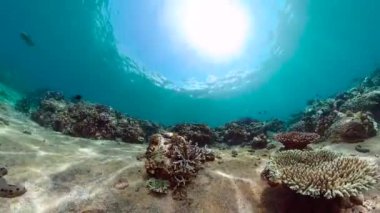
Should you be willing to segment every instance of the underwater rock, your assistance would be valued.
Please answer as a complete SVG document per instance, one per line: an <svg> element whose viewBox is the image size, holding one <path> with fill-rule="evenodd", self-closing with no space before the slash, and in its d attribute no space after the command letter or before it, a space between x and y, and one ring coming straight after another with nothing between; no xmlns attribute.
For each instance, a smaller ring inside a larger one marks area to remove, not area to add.
<svg viewBox="0 0 380 213"><path fill-rule="evenodd" d="M299 132L291 131L293 132L281 133L276 135L274 139L283 144L285 149L304 149L310 144L318 140L320 137L319 135L315 133L311 133Z"/></svg>
<svg viewBox="0 0 380 213"><path fill-rule="evenodd" d="M339 116L331 127L328 131L328 138L333 141L340 142L338 141L353 142L359 142L371 137L375 136L377 133L377 124L369 113L358 112L356 113L340 113Z"/></svg>
<svg viewBox="0 0 380 213"><path fill-rule="evenodd" d="M261 175L271 186L282 185L300 194L317 198L323 198L330 199L338 197L347 197L358 196L363 192L373 187L378 181L377 166L369 161L361 159L357 157L350 157L326 150L309 151L291 150L275 153L267 164Z"/></svg>
<svg viewBox="0 0 380 213"><path fill-rule="evenodd" d="M146 171L149 176L161 180L169 181L170 188L175 190L182 187L186 186L193 178L197 176L198 171L202 168L202 164L209 160L214 160L215 158L214 154L208 148L201 148L175 133L168 133L156 134L151 137L149 145L145 154L146 157L145 166Z"/></svg>
<svg viewBox="0 0 380 213"><path fill-rule="evenodd" d="M202 124L179 124L175 126L170 130L184 137L188 140L201 146L208 145L212 144L214 137L213 131L206 125Z"/></svg>
<svg viewBox="0 0 380 213"><path fill-rule="evenodd" d="M260 135L253 137L251 144L251 147L254 149L262 149L267 147L268 143L268 139L266 135L264 134L260 134Z"/></svg>
<svg viewBox="0 0 380 213"><path fill-rule="evenodd" d="M26 193L26 188L22 186L18 185L16 185L8 184L4 178L2 177L6 175L7 175L8 171L5 167L1 166L0 167L0 197L7 198L12 198L20 196Z"/></svg>
<svg viewBox="0 0 380 213"><path fill-rule="evenodd" d="M40 125L71 136L98 139L104 139L113 140L120 139L125 142L136 143L141 143L145 141L145 134L138 120L128 117L106 106L97 104L91 104L83 101L76 103L68 102L62 97L60 93L52 92L48 92L41 101L36 111L32 112L31 118Z"/></svg>

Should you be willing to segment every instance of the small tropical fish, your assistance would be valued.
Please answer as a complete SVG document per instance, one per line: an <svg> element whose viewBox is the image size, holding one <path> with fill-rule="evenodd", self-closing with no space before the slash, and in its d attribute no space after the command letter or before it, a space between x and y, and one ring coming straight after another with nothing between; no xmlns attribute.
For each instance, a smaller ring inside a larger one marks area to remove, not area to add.
<svg viewBox="0 0 380 213"><path fill-rule="evenodd" d="M21 32L20 35L20 37L25 43L26 44L31 47L35 46L35 44L31 37L31 36L24 32Z"/></svg>

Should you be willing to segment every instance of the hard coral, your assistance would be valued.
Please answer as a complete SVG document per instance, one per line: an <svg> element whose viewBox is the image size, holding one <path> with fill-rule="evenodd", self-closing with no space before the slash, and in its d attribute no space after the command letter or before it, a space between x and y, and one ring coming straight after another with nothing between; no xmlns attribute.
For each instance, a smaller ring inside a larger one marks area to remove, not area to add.
<svg viewBox="0 0 380 213"><path fill-rule="evenodd" d="M300 194L315 197L331 199L337 197L347 197L356 196L372 187L378 180L377 167L369 161L363 160L357 157L347 157L337 153L325 150L311 151L290 150L280 152L274 155L268 163L261 175L272 185L281 184L295 191Z"/></svg>
<svg viewBox="0 0 380 213"><path fill-rule="evenodd" d="M302 149L306 148L307 145L316 141L321 137L318 134L314 133L309 133L292 131L292 132L276 134L275 139L281 143L285 146L285 149Z"/></svg>
<svg viewBox="0 0 380 213"><path fill-rule="evenodd" d="M166 133L162 134L156 134L151 137L150 142L145 155L146 156L145 167L148 174L152 177L163 180L169 181L171 187L175 189L185 186L192 178L196 176L198 171L202 168L202 164L206 161L214 159L211 151L206 148L200 148L195 144L191 143L181 136L171 133Z"/></svg>

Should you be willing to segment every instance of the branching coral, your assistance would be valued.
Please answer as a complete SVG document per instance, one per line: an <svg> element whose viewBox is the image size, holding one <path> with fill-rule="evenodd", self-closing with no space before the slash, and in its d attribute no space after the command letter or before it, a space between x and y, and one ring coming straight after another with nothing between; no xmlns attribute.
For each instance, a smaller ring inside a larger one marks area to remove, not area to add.
<svg viewBox="0 0 380 213"><path fill-rule="evenodd" d="M151 137L149 147L147 148L145 166L147 172L150 176L155 178L169 181L171 187L175 189L185 186L192 178L196 176L198 171L202 168L202 163L209 160L213 160L213 154L206 148L201 148L187 140L183 137L176 134L168 133L163 134L156 134Z"/></svg>
<svg viewBox="0 0 380 213"><path fill-rule="evenodd" d="M307 145L316 141L321 137L318 134L314 133L309 133L292 131L292 132L276 134L275 139L281 143L285 146L285 149L302 149L306 148Z"/></svg>
<svg viewBox="0 0 380 213"><path fill-rule="evenodd" d="M333 152L325 150L311 151L290 150L276 153L268 163L261 175L272 185L281 184L286 186L300 194L315 197L323 197L329 199L337 197L344 197L357 196L363 191L367 190L373 186L378 180L377 167L369 161L363 160L357 157L349 157Z"/></svg>

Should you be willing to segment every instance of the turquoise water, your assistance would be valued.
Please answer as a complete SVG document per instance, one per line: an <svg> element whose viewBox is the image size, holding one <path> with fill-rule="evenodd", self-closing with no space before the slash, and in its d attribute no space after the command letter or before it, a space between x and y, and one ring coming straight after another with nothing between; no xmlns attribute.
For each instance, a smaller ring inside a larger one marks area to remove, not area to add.
<svg viewBox="0 0 380 213"><path fill-rule="evenodd" d="M169 43L160 43L161 38L165 38L166 32L150 21L155 18L154 14L166 1L153 2L145 0L140 3L119 3L123 1L79 0L53 1L41 0L31 1L25 0L3 1L0 10L0 20L2 28L0 36L0 77L3 82L23 92L45 87L62 91L68 95L81 94L87 99L112 106L130 115L167 124L183 122L204 122L214 126L237 118L249 116L261 119L279 118L286 119L293 113L304 108L307 100L314 98L325 98L351 87L355 79L363 77L380 66L380 18L379 13L380 1L370 0L364 2L351 0L343 1L332 0L296 1L243 1L246 7L261 5L260 9L250 8L257 21L254 38L262 38L246 44L252 52L228 64L210 64L205 59L193 58L188 55L174 57ZM215 70L211 73L219 76L218 81L207 81L204 72L211 68ZM20 38L21 32L26 32L36 44L32 47ZM190 61L195 66L194 73L185 64ZM153 59L161 55L166 56L163 60ZM233 68L233 74L226 72ZM139 38L148 42L138 42ZM165 79L156 77L164 75Z"/></svg>

